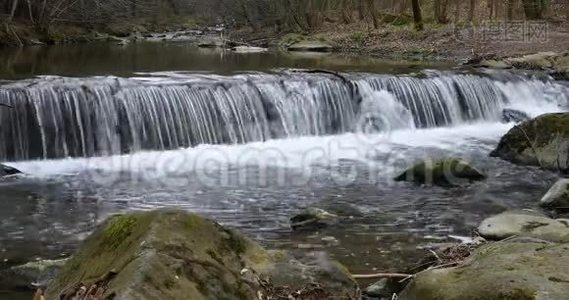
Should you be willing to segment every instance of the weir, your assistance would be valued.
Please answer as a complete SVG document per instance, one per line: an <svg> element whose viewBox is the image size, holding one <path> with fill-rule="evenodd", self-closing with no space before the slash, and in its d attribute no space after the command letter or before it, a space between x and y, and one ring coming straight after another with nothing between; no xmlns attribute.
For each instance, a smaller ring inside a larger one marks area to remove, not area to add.
<svg viewBox="0 0 569 300"><path fill-rule="evenodd" d="M190 147L201 144L234 144L310 135L327 135L348 132L372 133L390 130L450 126L479 121L500 121L503 108L508 107L521 110L531 115L539 113L541 107L548 107L543 111L562 110L569 101L569 88L548 78L538 79L520 75L496 76L441 72L429 72L421 76L361 74L342 74L343 78L329 74L308 73L283 71L275 74L256 73L225 76L174 73L132 78L104 77L80 78L47 77L11 82L0 83L0 103L7 104L13 108L0 108L0 160L19 160L101 156L128 153L144 150L163 150Z"/></svg>

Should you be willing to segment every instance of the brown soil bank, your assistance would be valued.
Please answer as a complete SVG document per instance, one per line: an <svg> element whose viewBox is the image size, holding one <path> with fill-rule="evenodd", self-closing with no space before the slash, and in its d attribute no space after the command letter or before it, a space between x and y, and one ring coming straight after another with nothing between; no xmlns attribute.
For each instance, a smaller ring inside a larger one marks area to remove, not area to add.
<svg viewBox="0 0 569 300"><path fill-rule="evenodd" d="M286 46L296 42L310 40L326 42L332 45L335 51L342 52L352 52L397 59L436 60L448 60L460 62L479 58L510 57L545 51L561 52L569 49L569 24L555 22L539 21L517 22L494 21L475 24L445 25L426 23L424 31L416 31L410 23L400 25L384 24L378 29L370 28L369 24L363 23L341 24L336 22L324 23L319 29L309 33L299 33L277 34L268 32L244 30L235 31L231 35L233 40L238 40L255 45L277 45ZM509 28L515 26L521 26L522 32L514 35ZM503 29L497 30L492 26L499 26Z"/></svg>

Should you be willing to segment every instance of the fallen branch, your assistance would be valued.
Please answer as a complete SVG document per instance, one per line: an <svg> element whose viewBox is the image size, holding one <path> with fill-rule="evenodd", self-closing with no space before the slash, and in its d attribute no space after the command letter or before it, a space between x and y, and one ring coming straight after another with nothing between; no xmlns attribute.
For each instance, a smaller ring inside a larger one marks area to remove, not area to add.
<svg viewBox="0 0 569 300"><path fill-rule="evenodd" d="M226 44L230 44L241 45L250 47L254 47L252 45L245 42L240 42L227 39L222 39L223 43Z"/></svg>
<svg viewBox="0 0 569 300"><path fill-rule="evenodd" d="M2 106L5 107L12 108L14 107L8 104L0 103L0 107Z"/></svg>
<svg viewBox="0 0 569 300"><path fill-rule="evenodd" d="M352 277L356 279L365 279L384 278L406 278L415 276L411 274L395 273L376 273L374 274L353 274Z"/></svg>
<svg viewBox="0 0 569 300"><path fill-rule="evenodd" d="M312 74L317 74L319 73L332 75L339 78L340 79L346 83L350 83L352 82L345 77L337 72L327 70L317 69L312 69L310 70L299 70L299 72L307 73Z"/></svg>

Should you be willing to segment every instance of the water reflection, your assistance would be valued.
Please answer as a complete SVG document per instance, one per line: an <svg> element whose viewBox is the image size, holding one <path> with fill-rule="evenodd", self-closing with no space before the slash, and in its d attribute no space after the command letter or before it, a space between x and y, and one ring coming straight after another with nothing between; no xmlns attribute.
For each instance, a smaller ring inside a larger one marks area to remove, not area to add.
<svg viewBox="0 0 569 300"><path fill-rule="evenodd" d="M136 72L175 71L200 71L223 74L227 74L239 71L265 71L277 68L317 68L347 71L365 71L387 73L405 73L423 69L428 64L419 62L389 61L368 57L327 53L294 53L275 51L259 53L238 53L216 49L205 49L182 43L154 43L147 42L123 46L106 43L98 43L29 47L21 49L13 48L0 49L0 79L19 79L39 75L88 76L97 75L106 75L129 76ZM435 64L430 63L428 67L446 67L446 64Z"/></svg>

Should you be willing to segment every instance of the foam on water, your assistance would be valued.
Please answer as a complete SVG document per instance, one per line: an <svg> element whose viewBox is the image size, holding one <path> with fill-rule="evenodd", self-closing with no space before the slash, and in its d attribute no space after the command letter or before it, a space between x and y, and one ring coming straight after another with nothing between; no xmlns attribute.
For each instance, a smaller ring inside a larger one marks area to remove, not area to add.
<svg viewBox="0 0 569 300"><path fill-rule="evenodd" d="M376 165L387 164L386 160L378 161L376 157L384 155L400 155L402 149L421 148L435 148L452 152L472 148L489 151L487 144L495 142L513 125L498 123L477 123L467 125L416 130L398 130L387 133L375 134L350 133L339 135L316 137L302 137L251 143L239 145L202 145L192 148L164 151L141 152L127 155L118 155L106 157L82 158L72 158L56 160L44 160L9 163L8 164L34 176L72 175L92 171L102 172L104 174L125 172L143 174L153 177L179 176L187 173L232 167L252 166L303 169L318 165L334 166L343 160L351 160Z"/></svg>

